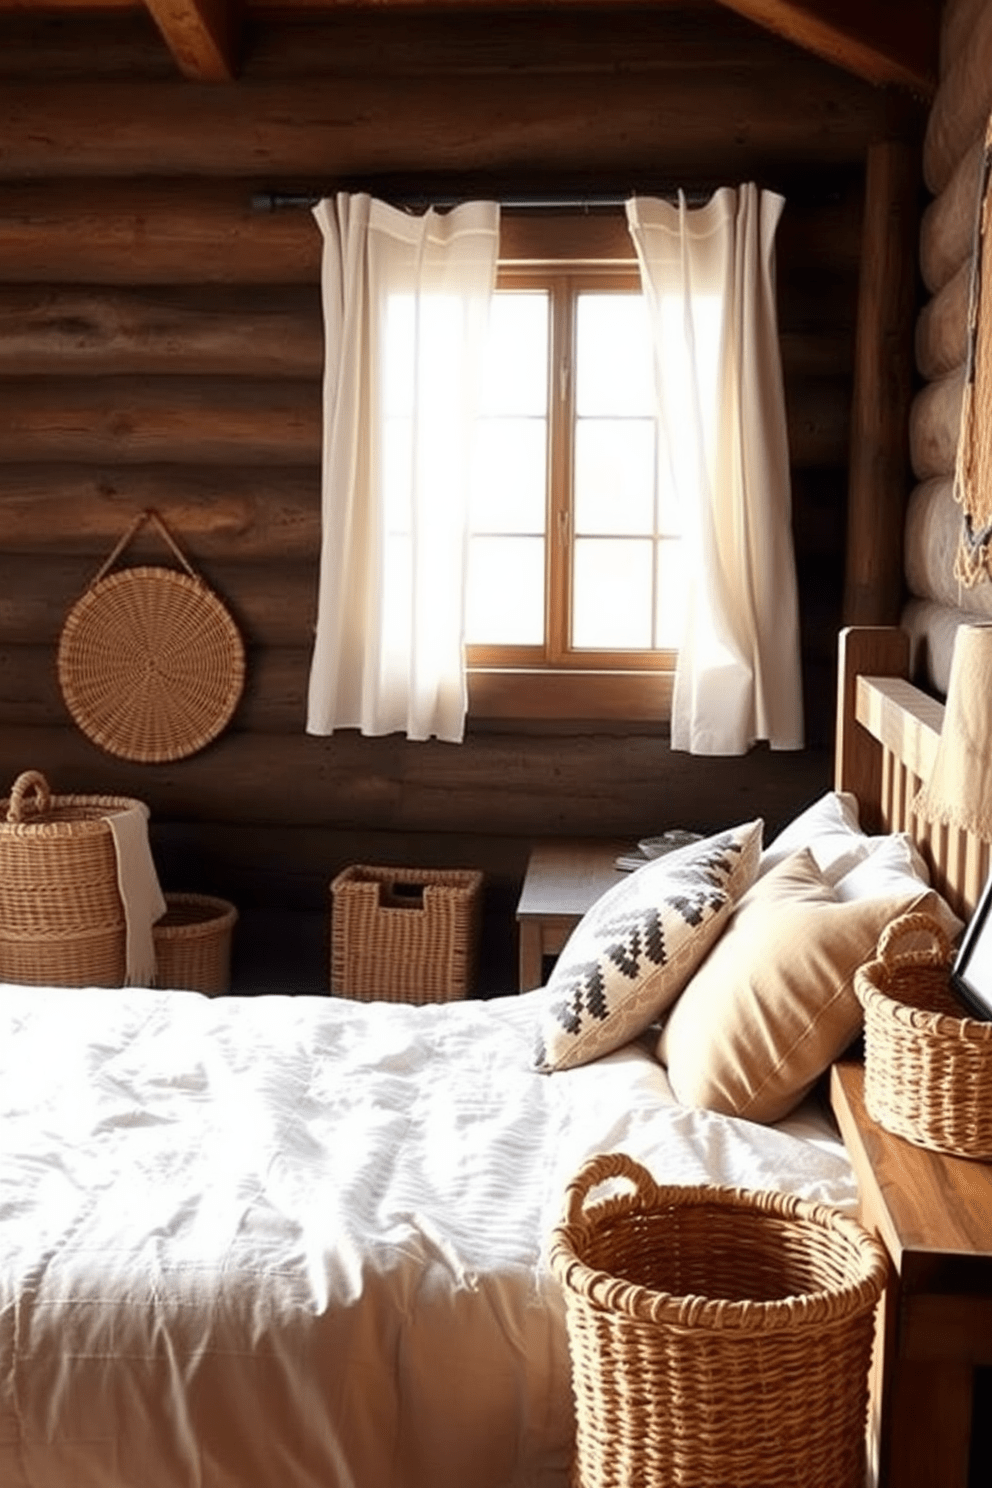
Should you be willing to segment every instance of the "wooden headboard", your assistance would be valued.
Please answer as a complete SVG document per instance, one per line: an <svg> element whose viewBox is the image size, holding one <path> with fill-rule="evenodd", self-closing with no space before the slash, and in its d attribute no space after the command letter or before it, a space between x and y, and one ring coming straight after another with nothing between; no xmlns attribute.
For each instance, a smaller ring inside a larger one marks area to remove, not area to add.
<svg viewBox="0 0 992 1488"><path fill-rule="evenodd" d="M933 884L965 921L976 906L990 869L990 844L971 832L928 824L912 811L912 799L932 768L944 716L944 705L909 682L909 639L905 631L886 627L851 627L840 632L834 788L852 792L860 803L862 828L870 832L907 832L913 837L927 863Z"/></svg>

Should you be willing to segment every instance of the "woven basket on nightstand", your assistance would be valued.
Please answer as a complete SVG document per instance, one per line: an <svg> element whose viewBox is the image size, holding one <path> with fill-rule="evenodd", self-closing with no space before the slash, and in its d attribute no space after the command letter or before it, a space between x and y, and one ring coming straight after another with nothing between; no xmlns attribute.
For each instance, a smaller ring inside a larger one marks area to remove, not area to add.
<svg viewBox="0 0 992 1488"><path fill-rule="evenodd" d="M856 1221L834 1209L781 1194L704 1186L658 1185L644 1168L622 1153L591 1158L568 1188L564 1221L554 1232L549 1262L564 1292L577 1427L573 1488L682 1488L864 1488L869 1371L875 1311L889 1269L884 1249ZM615 1178L629 1181L633 1190L586 1205L594 1188Z"/></svg>
<svg viewBox="0 0 992 1488"><path fill-rule="evenodd" d="M482 873L476 870L399 868L353 865L340 872L332 882L331 993L368 1001L442 1002L466 997L474 977L481 906Z"/></svg>
<svg viewBox="0 0 992 1488"><path fill-rule="evenodd" d="M940 924L927 914L909 913L893 921L880 936L875 958L857 971L854 988L865 1013L865 1102L869 1115L885 1129L917 1145L951 1155L992 1160L992 1023L963 1016L963 1010L950 985L951 948Z"/></svg>

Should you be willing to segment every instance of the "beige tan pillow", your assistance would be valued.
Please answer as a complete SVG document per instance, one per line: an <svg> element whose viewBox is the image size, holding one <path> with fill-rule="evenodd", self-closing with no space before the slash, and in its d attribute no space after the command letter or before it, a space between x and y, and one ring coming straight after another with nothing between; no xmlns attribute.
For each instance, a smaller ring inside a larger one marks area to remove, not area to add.
<svg viewBox="0 0 992 1488"><path fill-rule="evenodd" d="M775 1121L789 1112L859 1032L863 1016L853 988L855 971L873 955L882 928L898 915L916 907L933 912L937 897L923 885L898 896L839 902L807 848L786 858L750 889L732 913L723 934L682 991L658 1040L657 1055L667 1066L672 1089L680 1102L762 1122Z"/></svg>

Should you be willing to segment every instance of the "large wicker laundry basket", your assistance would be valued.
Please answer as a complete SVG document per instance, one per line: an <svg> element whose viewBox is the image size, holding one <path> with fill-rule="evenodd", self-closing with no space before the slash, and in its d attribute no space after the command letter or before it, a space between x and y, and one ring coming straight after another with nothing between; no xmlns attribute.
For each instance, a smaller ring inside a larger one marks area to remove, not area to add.
<svg viewBox="0 0 992 1488"><path fill-rule="evenodd" d="M35 770L19 775L8 798L0 802L0 980L35 985L84 986L122 986L126 970L126 917L118 886L116 850L108 816L143 804L127 797L52 795L46 777Z"/></svg>
<svg viewBox="0 0 992 1488"><path fill-rule="evenodd" d="M865 1013L865 1103L869 1114L881 1127L921 1147L971 1159L992 1160L992 1022L967 1017L950 984L951 948L940 924L925 913L908 913L893 920L880 937L874 959L857 970L854 987Z"/></svg>
<svg viewBox="0 0 992 1488"><path fill-rule="evenodd" d="M591 1158L568 1189L564 1222L554 1231L549 1262L563 1289L572 1366L577 1438L572 1482L581 1488L864 1488L869 1364L875 1312L889 1265L883 1248L856 1221L833 1209L784 1195L711 1186L662 1186L628 1156L615 1154ZM592 1191L608 1179L622 1179L633 1188L587 1205Z"/></svg>

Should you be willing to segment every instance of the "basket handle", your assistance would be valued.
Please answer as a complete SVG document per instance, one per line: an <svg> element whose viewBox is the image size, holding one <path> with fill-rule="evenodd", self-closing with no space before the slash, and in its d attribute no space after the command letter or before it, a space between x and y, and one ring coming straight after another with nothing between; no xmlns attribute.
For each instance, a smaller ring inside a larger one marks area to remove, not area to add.
<svg viewBox="0 0 992 1488"><path fill-rule="evenodd" d="M951 949L949 940L942 926L928 913L921 911L910 911L891 921L882 932L877 943L876 957L888 968L897 963L901 955L909 954L917 958L924 955L928 959L939 955L940 965L951 960ZM911 952L900 952L899 943L912 936L921 934L930 937L932 944L928 949Z"/></svg>
<svg viewBox="0 0 992 1488"><path fill-rule="evenodd" d="M598 1154L587 1161L566 1188L564 1222L570 1226L580 1222L590 1193L606 1180L618 1177L626 1178L633 1186L636 1195L649 1202L656 1187L654 1180L646 1168L624 1153Z"/></svg>
<svg viewBox="0 0 992 1488"><path fill-rule="evenodd" d="M125 533L93 579L92 584L98 583L109 571L120 555L145 524L151 523L189 575L194 578L198 576L172 536L159 514L151 508L142 511L134 518Z"/></svg>
<svg viewBox="0 0 992 1488"><path fill-rule="evenodd" d="M38 771L25 771L18 776L13 785L8 805L7 822L14 824L23 823L29 807L36 814L44 814L50 809L51 793L46 777ZM33 805L30 800L32 791L34 796Z"/></svg>

